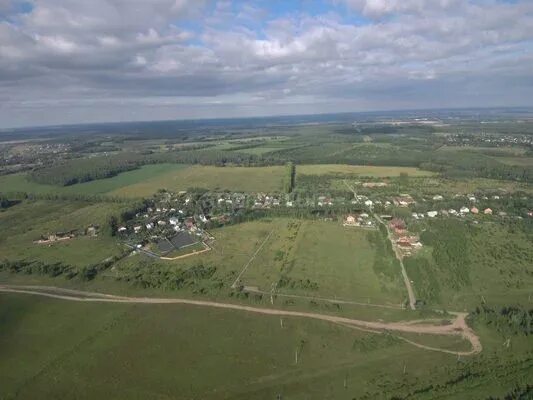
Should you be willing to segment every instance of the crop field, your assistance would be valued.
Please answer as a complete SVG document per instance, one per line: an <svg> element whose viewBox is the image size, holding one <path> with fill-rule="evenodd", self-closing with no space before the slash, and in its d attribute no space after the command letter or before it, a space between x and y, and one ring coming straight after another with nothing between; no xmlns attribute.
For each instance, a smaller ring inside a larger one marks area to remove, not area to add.
<svg viewBox="0 0 533 400"><path fill-rule="evenodd" d="M83 266L101 261L119 253L121 249L115 240L109 237L96 237L80 236L69 240L56 242L49 244L34 244L33 241L38 239L42 235L79 229L83 230L91 224L104 226L108 216L115 211L121 210L118 204L100 204L92 205L85 203L45 201L37 201L35 202L25 202L0 213L0 243L2 247L1 259L14 260L37 260L51 263L60 262L77 266Z"/></svg>
<svg viewBox="0 0 533 400"><path fill-rule="evenodd" d="M435 174L429 171L425 171L412 167L399 167L377 166L364 166L337 164L318 164L314 165L297 165L297 174L308 175L318 175L335 174L354 175L374 177L391 177L398 176L402 173L406 173L410 176L414 177L423 176L430 176Z"/></svg>
<svg viewBox="0 0 533 400"><path fill-rule="evenodd" d="M232 311L173 305L146 305L78 303L28 296L0 294L0 319L4 327L0 332L0 397L4 398L159 399L163 398L240 399L288 398L293 399L324 398L346 399L359 398L386 398L414 393L409 398L428 399L438 394L440 398L460 398L463 391L469 389L469 397L486 398L482 394L504 394L512 381L527 379L527 365L509 358L506 365L514 374L498 374L499 368L494 368L494 357L489 359L473 358L459 363L453 355L419 349L391 335L363 332L319 321L289 318L263 316ZM439 345L450 348L462 348L455 338L424 338L408 337L428 345ZM505 357L505 351L494 334L486 333L483 340L498 357ZM458 379L469 370L483 367L495 372L478 374L476 380ZM527 339L518 338L513 346L527 348ZM427 381L432 381L433 389L425 388ZM456 379L456 384L438 385Z"/></svg>

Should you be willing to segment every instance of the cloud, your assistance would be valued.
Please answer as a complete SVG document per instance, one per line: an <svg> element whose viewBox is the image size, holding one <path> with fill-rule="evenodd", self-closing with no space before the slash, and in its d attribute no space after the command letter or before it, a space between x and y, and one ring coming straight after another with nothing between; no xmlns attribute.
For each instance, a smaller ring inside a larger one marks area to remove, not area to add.
<svg viewBox="0 0 533 400"><path fill-rule="evenodd" d="M532 105L533 73L530 67L533 47L533 3L528 1L390 0L332 0L324 11L311 12L304 2L289 2L293 6L281 9L261 1L141 0L36 0L26 3L0 2L0 90L0 119L5 126L101 120L201 117L300 112L329 111L435 106L515 104Z"/></svg>

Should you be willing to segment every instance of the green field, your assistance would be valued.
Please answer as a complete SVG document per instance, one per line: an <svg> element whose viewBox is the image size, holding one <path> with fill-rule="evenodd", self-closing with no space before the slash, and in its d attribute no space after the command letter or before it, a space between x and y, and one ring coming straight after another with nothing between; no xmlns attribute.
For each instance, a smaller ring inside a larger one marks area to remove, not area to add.
<svg viewBox="0 0 533 400"><path fill-rule="evenodd" d="M63 187L59 186L39 184L28 180L25 174L17 174L0 176L0 191L11 192L78 194L104 194L122 197L149 197L160 189L165 189L174 191L185 190L192 187L199 187L212 190L257 191L271 192L280 190L285 168L281 166L267 167L225 167L203 166L189 166L178 164L157 164L155 165L147 165L135 170L122 173L114 177Z"/></svg>
<svg viewBox="0 0 533 400"><path fill-rule="evenodd" d="M510 390L516 382L526 382L532 367L528 361L527 338L515 338L512 347L525 350L521 358L501 347L500 338L491 332L483 332L483 340L492 357L475 356L458 362L455 356L416 348L390 335L378 335L313 320L285 318L281 327L280 318L230 311L174 305L140 305L79 303L28 296L0 294L0 352L0 398L49 399L69 398L86 399L274 399L279 395L286 399L369 399L407 396L411 399L429 399L484 398L489 395L502 395ZM460 348L462 344L440 338L408 338L430 345L437 344L446 348Z"/></svg>
<svg viewBox="0 0 533 400"><path fill-rule="evenodd" d="M83 231L91 224L99 225L105 227L108 216L121 210L121 205L112 203L90 204L81 202L53 201L23 202L0 213L0 245L2 249L0 260L4 259L11 260L38 260L49 263L60 262L76 266L83 266L99 262L109 257L120 253L121 248L114 239L102 233L97 237L92 237L80 235L76 238L51 244L34 244L33 241L39 239L41 235L78 229Z"/></svg>
<svg viewBox="0 0 533 400"><path fill-rule="evenodd" d="M66 194L104 194L118 190L125 187L149 180L156 179L160 176L178 171L185 168L185 165L175 164L157 164L153 165L147 165L135 170L124 172L114 177L96 180L84 183L67 186L59 186L40 184L32 181L27 178L25 174L16 174L0 176L0 185L1 191L10 192L23 192L45 194L53 193Z"/></svg>
<svg viewBox="0 0 533 400"><path fill-rule="evenodd" d="M243 167L192 166L187 168L177 166L174 170L170 169L165 173L159 174L148 179L110 192L111 195L122 196L148 196L162 188L173 191L185 190L192 187L199 187L214 190L229 190L249 192L254 191L276 191L281 189L281 184L284 173L284 167L280 166L270 167L255 167L251 168Z"/></svg>
<svg viewBox="0 0 533 400"><path fill-rule="evenodd" d="M354 175L374 177L391 177L398 176L402 173L406 173L410 176L414 177L425 176L431 176L435 174L429 171L424 171L417 168L409 167L368 166L349 165L341 164L318 164L314 165L297 165L297 174L308 175L316 175L337 174Z"/></svg>
<svg viewBox="0 0 533 400"><path fill-rule="evenodd" d="M245 285L256 286L265 291L269 291L272 285L277 283L277 291L281 293L342 299L363 302L400 304L404 298L403 287L400 281L400 270L392 265L392 257L386 259L388 271L380 269L380 261L375 254L382 249L369 239L371 235L380 240L378 232L354 228L345 228L339 222L307 221L287 221L285 227L272 226L273 234L248 268L242 279Z"/></svg>

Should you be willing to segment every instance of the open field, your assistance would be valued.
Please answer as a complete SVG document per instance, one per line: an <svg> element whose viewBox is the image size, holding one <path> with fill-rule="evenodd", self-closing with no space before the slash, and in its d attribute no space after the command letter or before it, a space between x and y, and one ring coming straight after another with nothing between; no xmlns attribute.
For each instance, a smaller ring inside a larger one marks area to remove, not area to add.
<svg viewBox="0 0 533 400"><path fill-rule="evenodd" d="M314 165L297 165L297 174L308 175L342 174L375 177L391 177L398 176L402 173L406 173L410 176L416 177L419 176L431 176L435 174L429 171L424 171L417 168L409 167L368 166L347 165L341 164L318 164Z"/></svg>
<svg viewBox="0 0 533 400"><path fill-rule="evenodd" d="M103 194L111 192L127 186L154 179L161 175L175 172L186 167L186 165L174 164L157 164L153 165L147 165L135 170L124 172L111 178L101 179L69 186L60 186L41 184L32 181L27 178L25 174L17 174L0 176L0 187L2 191L9 192L23 192L45 194L51 193L70 194Z"/></svg>
<svg viewBox="0 0 533 400"><path fill-rule="evenodd" d="M526 149L522 147L494 147L472 146L454 146L446 145L439 148L439 151L446 152L462 151L479 153L486 154L506 156L520 156L525 154Z"/></svg>
<svg viewBox="0 0 533 400"><path fill-rule="evenodd" d="M111 203L101 204L93 204L74 202L37 201L33 202L25 202L0 213L0 245L2 250L0 259L15 260L37 260L50 263L60 262L77 266L83 266L99 262L109 257L120 253L121 248L115 240L107 235L101 234L97 237L80 236L64 241L47 244L34 244L33 241L38 239L42 235L63 231L64 232L79 229L83 232L91 224L104 226L109 215L120 210L120 205Z"/></svg>
<svg viewBox="0 0 533 400"><path fill-rule="evenodd" d="M203 166L188 166L180 164L157 164L143 166L135 170L121 173L115 177L95 180L90 182L68 186L59 186L40 184L28 180L25 174L17 174L0 176L0 187L2 191L9 192L83 194L105 194L123 197L149 197L161 188L175 191L184 190L193 187L200 187L213 190L256 191L276 191L281 189L281 184L285 168L281 166L267 167L225 167Z"/></svg>
<svg viewBox="0 0 533 400"><path fill-rule="evenodd" d="M417 348L391 335L364 332L324 322L295 318L283 318L283 325L278 316L263 316L221 309L200 309L194 306L136 304L101 304L81 303L11 294L0 294L0 318L5 328L0 331L0 397L5 398L125 398L153 399L168 398L235 399L284 398L297 399L320 398L350 399L355 398L389 398L394 395L427 400L437 395L443 399L461 398L464 390L478 398L508 392L511 382L526 381L532 366L506 355L493 333L485 332L482 339L499 358L482 359L478 355L458 363L455 356ZM424 344L454 348L463 344L439 338L423 337ZM485 373L472 375L475 379L456 379L469 370L475 371L484 367ZM526 349L528 343L517 338L514 346ZM429 392L426 387L430 382L433 386Z"/></svg>
<svg viewBox="0 0 533 400"><path fill-rule="evenodd" d="M272 237L253 261L242 278L243 284L247 286L256 286L265 291L269 291L274 284L277 292L284 293L342 299L363 302L400 304L404 298L403 288L400 281L400 271L392 266L392 258L388 259L386 275L379 269L381 260L376 259L376 252L381 250L373 240L379 240L379 232L343 227L338 222L302 221L289 221L283 230L275 229Z"/></svg>
<svg viewBox="0 0 533 400"><path fill-rule="evenodd" d="M225 167L203 166L193 166L186 168L176 166L175 170L169 170L168 172L155 176L150 179L112 191L110 194L120 196L148 196L154 193L159 189L163 188L174 191L183 190L193 187L199 187L213 190L256 191L273 191L280 190L283 176L285 170L283 166L266 167Z"/></svg>

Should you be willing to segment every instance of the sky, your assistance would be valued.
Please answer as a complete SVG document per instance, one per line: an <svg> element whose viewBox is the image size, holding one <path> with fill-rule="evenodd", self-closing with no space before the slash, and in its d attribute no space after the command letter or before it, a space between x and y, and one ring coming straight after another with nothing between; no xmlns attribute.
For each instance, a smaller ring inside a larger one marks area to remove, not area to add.
<svg viewBox="0 0 533 400"><path fill-rule="evenodd" d="M231 117L435 108L523 106L533 106L533 0L217 0L0 0L0 128L94 122Z"/></svg>

